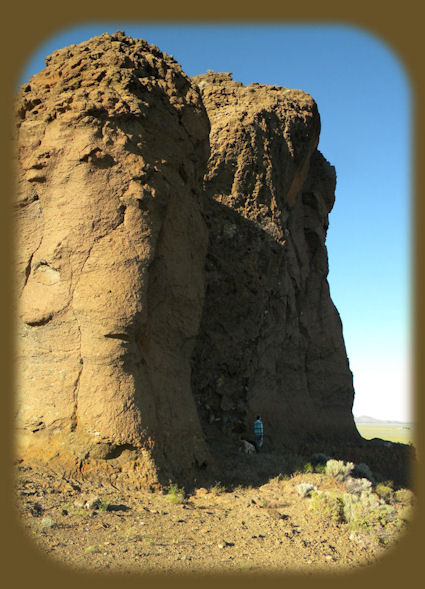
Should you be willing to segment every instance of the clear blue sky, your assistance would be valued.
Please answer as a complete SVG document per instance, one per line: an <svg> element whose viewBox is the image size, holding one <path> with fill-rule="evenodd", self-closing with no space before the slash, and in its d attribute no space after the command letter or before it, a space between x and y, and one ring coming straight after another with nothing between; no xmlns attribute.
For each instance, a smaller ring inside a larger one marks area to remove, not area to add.
<svg viewBox="0 0 425 589"><path fill-rule="evenodd" d="M62 31L35 48L18 82L25 83L30 76L43 68L45 56L55 50L105 32L112 33L119 29L136 38L143 38L176 58L188 76L203 73L208 69L233 72L233 78L246 84L257 82L301 89L311 94L318 104L322 122L322 130L319 148L337 170L336 203L331 213L327 242L330 269L329 278L331 295L343 321L344 335L356 392L353 414L406 421L412 419L410 396L411 229L410 220L412 199L411 164L411 93L410 82L401 62L390 46L370 32L343 24L339 25L175 25L116 22L83 26Z"/></svg>

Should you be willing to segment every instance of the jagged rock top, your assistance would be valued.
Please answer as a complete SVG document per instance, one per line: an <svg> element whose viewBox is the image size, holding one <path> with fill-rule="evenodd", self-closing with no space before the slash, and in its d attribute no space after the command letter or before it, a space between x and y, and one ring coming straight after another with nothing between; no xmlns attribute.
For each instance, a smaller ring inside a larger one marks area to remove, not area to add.
<svg viewBox="0 0 425 589"><path fill-rule="evenodd" d="M218 133L222 127L229 123L230 119L242 121L245 126L256 121L268 113L275 113L283 123L283 134L288 144L289 151L293 157L297 157L297 147L302 148L311 144L312 139L317 146L320 130L320 119L316 103L312 97L304 91L286 88L281 86L252 83L246 86L240 82L232 80L232 74L228 72L217 72L209 71L205 74L195 76L191 79L198 84L212 125Z"/></svg>
<svg viewBox="0 0 425 589"><path fill-rule="evenodd" d="M31 78L28 84L21 87L17 103L18 125L24 120L38 119L47 122L65 114L71 115L80 119L86 116L124 116L133 115L145 117L150 106L162 96L167 95L172 106L178 110L183 109L185 104L200 105L198 89L182 71L181 67L175 60L144 40L127 37L124 32L118 31L114 34L103 34L78 45L72 45L54 52L45 59L46 68Z"/></svg>

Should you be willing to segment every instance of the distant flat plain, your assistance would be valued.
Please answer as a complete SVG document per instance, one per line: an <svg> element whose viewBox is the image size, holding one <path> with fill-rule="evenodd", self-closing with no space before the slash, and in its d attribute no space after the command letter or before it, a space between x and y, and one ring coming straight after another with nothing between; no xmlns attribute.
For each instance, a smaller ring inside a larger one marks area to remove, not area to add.
<svg viewBox="0 0 425 589"><path fill-rule="evenodd" d="M407 444L414 443L414 428L412 424L372 423L356 423L357 428L361 435L366 439L379 438L385 440Z"/></svg>

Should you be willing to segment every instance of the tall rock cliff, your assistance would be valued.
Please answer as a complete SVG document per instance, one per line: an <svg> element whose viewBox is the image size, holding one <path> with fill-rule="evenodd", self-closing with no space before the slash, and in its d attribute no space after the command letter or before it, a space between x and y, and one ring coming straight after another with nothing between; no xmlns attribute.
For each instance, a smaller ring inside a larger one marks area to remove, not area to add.
<svg viewBox="0 0 425 589"><path fill-rule="evenodd" d="M70 468L84 468L84 461L104 458L118 459L123 453L137 455L147 478L155 480L157 465L167 475L188 470L205 460L205 446L190 383L190 359L202 311L204 288L203 266L208 233L200 213L199 191L209 153L209 122L197 88L173 59L144 41L134 40L119 32L114 35L104 34L85 43L55 52L46 61L46 68L31 79L18 96L17 140L18 176L17 190L18 346L17 382L19 438L24 454L67 455Z"/></svg>
<svg viewBox="0 0 425 589"><path fill-rule="evenodd" d="M263 415L269 471L262 461L265 476L279 471L283 449L333 452L333 456L372 463L377 446L365 448L352 418L353 386L339 317L329 295L326 238L328 215L334 203L335 171L317 149L321 124L314 99L300 91L254 84L245 87L226 74L209 73L189 80L175 60L146 42L116 32L56 52L47 58L45 68L20 90L17 104L16 281L17 317L17 453L23 460L47 462L50 468L88 476L106 476L121 484L147 485L174 479L194 482L198 476L226 476L221 454L237 456L240 436L250 437L254 415ZM384 457L391 471L396 455L390 448ZM402 468L405 453L396 456Z"/></svg>
<svg viewBox="0 0 425 589"><path fill-rule="evenodd" d="M212 439L222 433L232 436L249 433L256 414L262 414L265 428L265 449L276 450L280 448L335 441L345 443L359 439L351 413L354 391L338 313L331 300L327 281L328 263L325 243L329 214L334 203L335 171L317 149L321 121L314 100L305 92L257 84L244 86L225 73L210 73L196 77L211 123L211 154L204 182L204 209L209 230L209 244L206 261L206 295L201 326L192 361L192 384L206 433Z"/></svg>

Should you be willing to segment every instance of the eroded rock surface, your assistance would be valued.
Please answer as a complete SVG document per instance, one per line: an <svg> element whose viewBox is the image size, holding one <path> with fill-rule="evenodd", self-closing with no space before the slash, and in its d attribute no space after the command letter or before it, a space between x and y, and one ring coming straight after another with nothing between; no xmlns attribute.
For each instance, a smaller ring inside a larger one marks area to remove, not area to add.
<svg viewBox="0 0 425 589"><path fill-rule="evenodd" d="M335 171L318 150L320 119L314 99L302 91L255 84L244 86L225 73L210 73L193 78L198 82L211 123L211 154L205 179L204 207L210 234L206 265L206 296L200 333L194 353L192 383L206 432L213 440L224 434L233 437L250 432L256 413L262 414L265 430L265 449L273 450L338 440L342 443L359 439L351 413L354 391L338 313L331 301L327 279L328 263L325 243L329 214L334 203Z"/></svg>
<svg viewBox="0 0 425 589"><path fill-rule="evenodd" d="M46 59L46 68L31 79L18 96L18 255L18 418L26 453L37 452L57 453L72 449L70 461L120 456L124 452L145 456L147 477L154 478L158 463L166 474L188 470L205 460L205 447L190 384L190 358L201 315L204 289L203 270L207 233L199 208L199 189L209 153L209 123L198 90L173 59L145 41L133 40L120 33L106 34L56 52Z"/></svg>
<svg viewBox="0 0 425 589"><path fill-rule="evenodd" d="M339 316L329 295L326 235L336 182L335 171L317 149L321 123L314 99L302 91L254 84L245 87L226 74L209 73L189 80L174 59L147 43L116 32L56 52L46 59L46 67L19 92L17 114L17 367L18 457L46 462L49 468L96 476L137 487L178 479L195 486L203 476L231 477L241 435L249 439L255 414L262 414L265 431L261 478L280 473L282 451L326 451L334 457L362 461L363 455L386 467L383 475L390 479L395 451L402 480L407 449L365 446L358 433L351 413L354 391Z"/></svg>

